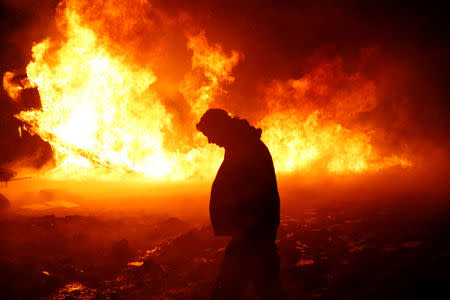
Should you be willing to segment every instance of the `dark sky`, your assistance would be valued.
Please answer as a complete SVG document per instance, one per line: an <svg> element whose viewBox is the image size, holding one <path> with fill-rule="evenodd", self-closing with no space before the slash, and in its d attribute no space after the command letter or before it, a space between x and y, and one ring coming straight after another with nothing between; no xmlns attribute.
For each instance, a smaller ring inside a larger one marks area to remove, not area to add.
<svg viewBox="0 0 450 300"><path fill-rule="evenodd" d="M229 97L239 98L239 102L224 98L230 108L243 113L258 109L255 105L261 85L275 78L282 80L301 77L311 66L315 54L319 53L323 56L339 56L343 58L345 71L354 72L359 68L357 57L361 48L374 47L378 50L376 59L360 71L369 78L377 82L377 97L381 100L373 117L388 130L395 121L398 106L408 113L408 124L403 128L395 128L395 137L413 140L413 144L425 139L430 143L446 147L449 140L449 40L449 11L444 5L444 1L386 1L224 1L169 1L157 0L151 3L172 17L184 12L191 15L194 26L204 29L208 38L223 45L224 49L236 49L245 54L245 59L232 71L237 80L229 88ZM7 0L0 3L0 16L1 40L0 73L17 70L22 72L30 59L30 50L33 43L42 40L54 30L53 15L58 1ZM39 137L26 135L19 139L17 132L18 121L13 118L13 114L25 108L39 105L38 95L33 91L19 104L11 102L5 92L0 90L0 165L19 159L27 159L28 164L39 168L51 155L51 150Z"/></svg>

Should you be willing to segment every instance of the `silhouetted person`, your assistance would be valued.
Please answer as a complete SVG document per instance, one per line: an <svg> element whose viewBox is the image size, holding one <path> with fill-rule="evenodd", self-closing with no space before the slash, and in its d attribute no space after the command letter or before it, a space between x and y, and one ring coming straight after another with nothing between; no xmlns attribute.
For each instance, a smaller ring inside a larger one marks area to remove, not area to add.
<svg viewBox="0 0 450 300"><path fill-rule="evenodd" d="M230 117L226 111L219 109L209 109L202 117L196 128L207 137L209 142L225 148L225 156L212 186L210 202L210 216L215 235L233 237L226 249L225 254L212 296L213 299L239 299L251 281L254 285L257 293L261 299L284 299L279 276L280 268L280 261L275 242L276 235L279 224L279 208L280 204L274 168L271 156L265 144L260 140L261 130L253 127L245 120Z"/></svg>

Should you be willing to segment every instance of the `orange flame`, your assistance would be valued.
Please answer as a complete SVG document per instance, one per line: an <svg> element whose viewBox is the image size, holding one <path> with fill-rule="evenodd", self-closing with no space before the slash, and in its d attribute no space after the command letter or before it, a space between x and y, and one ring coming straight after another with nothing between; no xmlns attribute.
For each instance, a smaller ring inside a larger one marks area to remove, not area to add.
<svg viewBox="0 0 450 300"><path fill-rule="evenodd" d="M155 180L176 180L186 178L212 176L221 159L222 151L206 143L206 139L196 132L194 125L203 112L214 103L214 98L224 92L223 85L233 82L232 70L242 56L236 51L227 54L220 45L209 43L204 32L197 34L186 34L186 51L191 51L191 68L180 81L170 85L183 96L189 108L187 119L191 125L173 133L177 127L174 113L165 105L163 93L155 87L159 80L152 68L152 63L143 64L134 58L127 47L137 45L130 41L123 49L111 42L112 30L125 31L125 37L139 25L131 20L139 20L153 26L146 18L145 10L117 1L107 1L108 5L92 5L93 9L104 10L95 14L98 19L83 16L90 1L67 0L60 4L57 19L58 28L63 37L62 41L49 38L32 47L32 60L26 68L28 87L37 87L43 109L20 112L16 117L26 123L27 130L50 143L55 157L56 167L46 175L55 179L70 178L74 179L89 178L117 179L143 176ZM266 89L265 98L269 105L268 114L258 123L263 129L263 139L271 150L278 172L290 172L318 166L330 173L349 173L376 170L395 165L408 166L411 162L398 156L382 157L374 152L369 133L349 129L343 125L354 119L358 113L371 110L376 106L374 84L360 79L358 74L343 75L339 60L298 79L282 82L276 81ZM17 98L22 88L11 84L13 73L6 72L2 83L12 98ZM350 89L334 93L330 83L337 74L350 84ZM184 135L192 136L177 148L167 146ZM137 0L136 5L150 9L145 2ZM125 20L122 27L116 20Z"/></svg>
<svg viewBox="0 0 450 300"><path fill-rule="evenodd" d="M410 167L411 163L408 159L395 155L383 157L375 152L371 143L371 136L374 132L371 128L364 130L357 128L352 130L343 126L346 123L348 128L359 114L373 110L376 106L375 87L374 82L362 79L359 73L347 74L342 71L342 59L337 59L333 61L325 62L301 78L296 80L292 79L285 82L276 81L266 89L266 99L270 107L270 113L258 123L263 129L263 139L269 146L272 151L277 170L281 172L290 172L307 169L324 170L328 172L341 174L374 171L393 166Z"/></svg>
<svg viewBox="0 0 450 300"><path fill-rule="evenodd" d="M5 72L4 76L3 77L3 87L4 89L13 100L17 100L22 90L29 88L37 87L33 83L28 80L28 78L24 78L20 80L16 81L14 80L15 76L16 75L12 72Z"/></svg>

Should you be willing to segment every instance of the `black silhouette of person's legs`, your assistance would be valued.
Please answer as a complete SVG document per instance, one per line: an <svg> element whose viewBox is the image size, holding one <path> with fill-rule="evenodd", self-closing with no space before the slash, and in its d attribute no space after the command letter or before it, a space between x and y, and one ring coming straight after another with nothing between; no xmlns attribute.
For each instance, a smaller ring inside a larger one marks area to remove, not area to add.
<svg viewBox="0 0 450 300"><path fill-rule="evenodd" d="M239 255L235 255L225 254L215 285L212 295L212 300L227 299L240 299L249 283L249 261L244 258L246 257Z"/></svg>
<svg viewBox="0 0 450 300"><path fill-rule="evenodd" d="M260 253L252 255L246 254L243 255L227 253L224 258L221 267L211 299L241 299L248 285L253 282L257 294L260 299L287 299L283 290L280 278L280 259L277 249L269 244L256 244ZM233 253L237 249L246 251L245 247L242 247L242 243L230 243L227 250ZM229 246L237 246L235 248ZM243 243L245 246L247 243Z"/></svg>
<svg viewBox="0 0 450 300"><path fill-rule="evenodd" d="M256 292L260 299L265 299L270 300L274 299L281 300L286 299L286 296L283 290L281 281L280 276L280 258L277 251L272 251L263 255L256 257L255 273L254 282Z"/></svg>

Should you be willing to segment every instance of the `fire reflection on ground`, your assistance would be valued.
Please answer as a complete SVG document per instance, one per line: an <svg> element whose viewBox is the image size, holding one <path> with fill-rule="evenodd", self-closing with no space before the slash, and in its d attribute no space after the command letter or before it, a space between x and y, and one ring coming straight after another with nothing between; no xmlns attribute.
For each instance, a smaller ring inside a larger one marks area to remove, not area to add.
<svg viewBox="0 0 450 300"><path fill-rule="evenodd" d="M79 215L60 217L50 216L37 217L11 216L0 222L1 235L3 240L0 249L0 263L2 267L1 295L15 298L37 296L49 299L107 299L118 298L193 299L207 298L211 291L227 240L222 238L215 238L208 225L197 225L173 217L150 215L138 215L130 217L83 216ZM418 206L414 203L390 205L363 205L348 200L330 205L313 205L282 216L277 242L280 253L283 284L291 299L326 299L333 297L344 299L393 298L426 298L429 292L436 288L444 287L448 276L444 272L449 265L450 245L447 238L448 226L445 210L429 210L426 205ZM253 292L251 287L247 292L248 298L252 299Z"/></svg>

